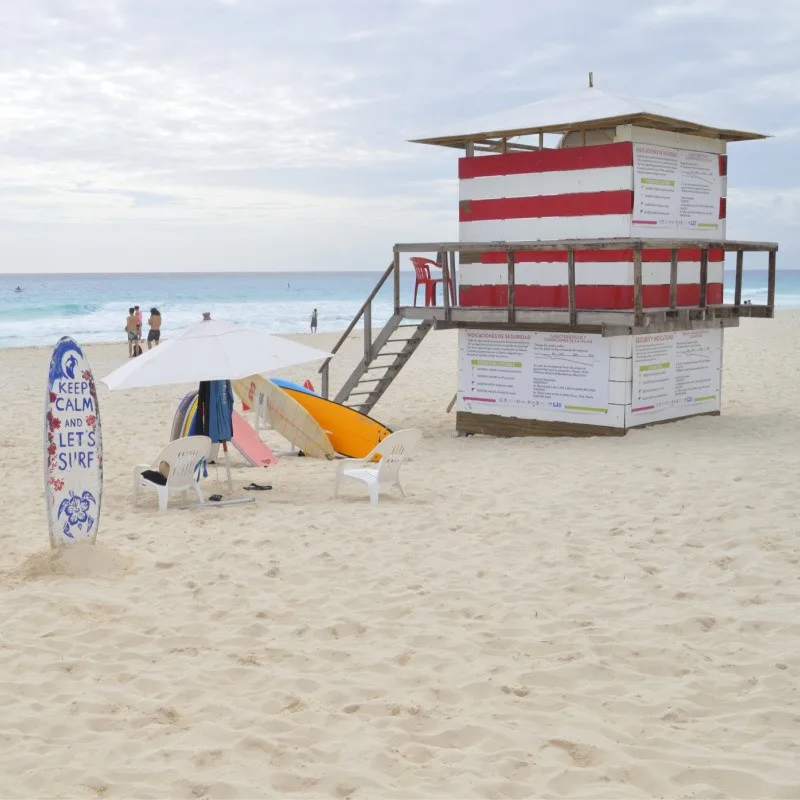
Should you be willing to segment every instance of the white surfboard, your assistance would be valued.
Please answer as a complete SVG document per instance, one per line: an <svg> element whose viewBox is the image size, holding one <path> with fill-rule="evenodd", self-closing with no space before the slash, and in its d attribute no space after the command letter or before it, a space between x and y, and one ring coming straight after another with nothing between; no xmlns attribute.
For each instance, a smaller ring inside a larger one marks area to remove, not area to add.
<svg viewBox="0 0 800 800"><path fill-rule="evenodd" d="M291 397L277 386L260 375L256 375L240 380L232 381L233 389L240 398L251 407L255 406L255 398L259 395L263 395L267 406L267 414L271 428L284 437L308 457L331 459L335 458L335 451L326 433L306 410Z"/></svg>
<svg viewBox="0 0 800 800"><path fill-rule="evenodd" d="M95 543L98 531L102 498L103 466L101 423L95 384L90 365L80 346L71 337L64 337L55 345L50 362L45 401L44 460L45 498L51 547L55 548L85 542Z"/></svg>

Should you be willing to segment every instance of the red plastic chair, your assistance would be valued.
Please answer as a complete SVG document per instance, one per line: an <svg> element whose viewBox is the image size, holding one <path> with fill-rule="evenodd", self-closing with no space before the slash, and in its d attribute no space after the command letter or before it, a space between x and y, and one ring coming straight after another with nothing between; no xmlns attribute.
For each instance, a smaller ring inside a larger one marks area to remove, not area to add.
<svg viewBox="0 0 800 800"><path fill-rule="evenodd" d="M432 278L430 269L432 265L436 270L441 268L437 262L423 257L411 257L411 261L415 269L416 277L414 292L414 305L417 305L418 290L420 286L425 286L425 306L436 306L436 285L443 282L443 278ZM452 276L448 276L448 283L450 291L451 302L455 305L455 294Z"/></svg>

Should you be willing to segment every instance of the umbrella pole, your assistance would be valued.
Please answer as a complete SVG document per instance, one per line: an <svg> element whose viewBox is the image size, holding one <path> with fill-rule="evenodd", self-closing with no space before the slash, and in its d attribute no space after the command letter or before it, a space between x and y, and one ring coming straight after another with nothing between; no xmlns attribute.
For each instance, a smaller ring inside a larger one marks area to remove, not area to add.
<svg viewBox="0 0 800 800"><path fill-rule="evenodd" d="M227 481L229 491L232 491L232 481L230 465L230 460L228 450L228 442L222 442L223 450L225 454Z"/></svg>

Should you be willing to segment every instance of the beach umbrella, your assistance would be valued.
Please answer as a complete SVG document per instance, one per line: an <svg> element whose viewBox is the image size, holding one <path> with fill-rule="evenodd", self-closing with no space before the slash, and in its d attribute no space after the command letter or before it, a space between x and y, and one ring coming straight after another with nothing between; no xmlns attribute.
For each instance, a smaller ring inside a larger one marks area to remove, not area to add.
<svg viewBox="0 0 800 800"><path fill-rule="evenodd" d="M202 320L145 354L129 361L100 380L112 390L118 390L184 383L198 383L213 382L208 388L207 425L212 428L210 414L214 415L213 424L216 441L222 441L226 456L228 487L232 486L229 463L227 459L227 443L232 435L226 428L225 414L232 416L233 400L229 381L329 357L331 353L286 339L224 321L211 320L209 313L204 313ZM213 384L219 384L214 390L215 406L211 402ZM232 421L228 418L227 424L232 430ZM226 433L227 439L219 438Z"/></svg>
<svg viewBox="0 0 800 800"><path fill-rule="evenodd" d="M100 380L112 390L117 390L216 380L233 380L329 357L331 353L284 338L224 321L213 320L205 313L203 320L189 327L173 338L154 348L143 355L131 360Z"/></svg>

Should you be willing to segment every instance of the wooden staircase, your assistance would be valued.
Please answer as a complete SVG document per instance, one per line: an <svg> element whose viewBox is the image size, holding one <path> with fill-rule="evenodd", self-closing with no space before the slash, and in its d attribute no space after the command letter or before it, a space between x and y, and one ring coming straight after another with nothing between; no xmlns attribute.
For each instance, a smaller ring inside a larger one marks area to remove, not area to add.
<svg viewBox="0 0 800 800"><path fill-rule="evenodd" d="M364 356L333 398L335 402L345 405L367 415L389 387L428 333L434 326L434 319L408 320L396 311L374 339L372 337L372 302L396 267L391 263L351 323L331 351L335 355L359 322L363 319L364 343ZM322 396L328 398L330 393L329 380L329 367L332 357L325 361L319 371L322 377Z"/></svg>
<svg viewBox="0 0 800 800"><path fill-rule="evenodd" d="M370 354L361 361L336 395L334 400L367 414L378 401L433 326L433 320L403 323L403 317L394 314L381 331L371 348Z"/></svg>

